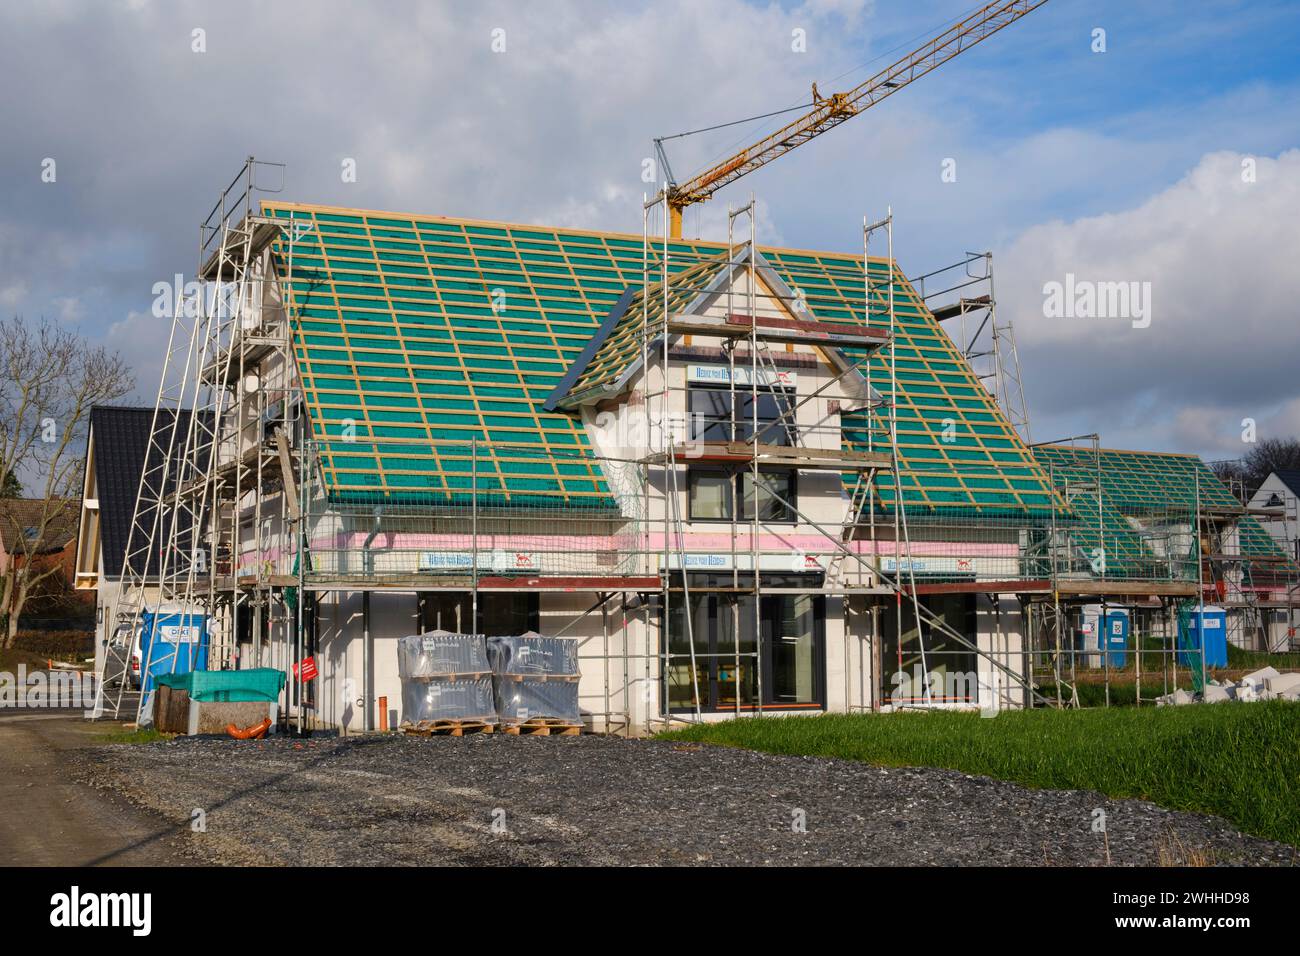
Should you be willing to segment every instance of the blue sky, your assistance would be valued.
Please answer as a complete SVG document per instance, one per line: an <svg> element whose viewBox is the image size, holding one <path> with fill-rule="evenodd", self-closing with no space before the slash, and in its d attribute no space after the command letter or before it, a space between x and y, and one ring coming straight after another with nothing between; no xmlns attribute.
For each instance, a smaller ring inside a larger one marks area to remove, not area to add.
<svg viewBox="0 0 1300 956"><path fill-rule="evenodd" d="M0 310L29 317L49 316L118 347L137 365L142 396L154 388L159 321L149 314L153 283L193 270L196 224L246 154L289 163L284 199L581 227L640 230L641 168L652 137L761 113L805 100L814 79L824 93L848 88L973 3L844 0L483 3L392 2L365 8L339 2L57 2L0 8ZM1016 324L1036 438L1098 430L1108 445L1240 455L1242 420L1254 419L1261 438L1300 433L1298 285L1300 126L1300 6L1290 3L1050 2L858 118L732 187L687 219L687 229L717 236L727 203L759 198L763 240L810 248L856 249L860 219L895 209L897 256L910 275L948 263L968 249L994 251L1002 313ZM1066 275L1151 284L1155 312L1149 328L1045 317L1042 288ZM677 174L761 132L770 122L680 141L670 147ZM58 162L58 182L42 183L39 164L49 156ZM342 183L338 168L346 157L357 160L357 182ZM1241 161L1258 162L1257 182L1241 185ZM491 30L506 30L506 52L491 51ZM945 159L956 161L957 182L939 179ZM806 53L790 49L795 29L806 31ZM1090 49L1098 26L1106 31L1106 53ZM205 30L205 51L191 49L195 28Z"/></svg>

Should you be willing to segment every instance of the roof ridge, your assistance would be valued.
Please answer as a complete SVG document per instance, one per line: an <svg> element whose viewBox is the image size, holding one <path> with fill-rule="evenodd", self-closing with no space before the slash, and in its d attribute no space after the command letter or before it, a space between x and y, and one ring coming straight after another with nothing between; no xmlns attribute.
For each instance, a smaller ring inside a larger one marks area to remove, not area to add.
<svg viewBox="0 0 1300 956"><path fill-rule="evenodd" d="M551 231L558 234L638 240L644 239L643 235L615 230L586 229L535 223L482 219L395 210L386 210L315 203L304 203L281 200L262 200L262 211L269 209L297 209L314 212L334 213L347 215L389 217L417 222L434 222L518 229L537 229ZM759 242L758 251L841 258L849 262L860 263L864 259L861 254L819 249L765 245ZM677 238L671 242L716 247L726 251L728 243L718 240ZM869 256L869 261L879 263L891 262L887 256ZM653 236L652 240L658 241L663 237Z"/></svg>
<svg viewBox="0 0 1300 956"><path fill-rule="evenodd" d="M1075 451L1085 453L1096 451L1100 453L1138 455L1155 455L1204 461L1199 454L1194 453L1180 452L1152 451L1136 449L1126 449L1103 447L1091 448L1055 443L1040 443L1031 447L1049 449Z"/></svg>

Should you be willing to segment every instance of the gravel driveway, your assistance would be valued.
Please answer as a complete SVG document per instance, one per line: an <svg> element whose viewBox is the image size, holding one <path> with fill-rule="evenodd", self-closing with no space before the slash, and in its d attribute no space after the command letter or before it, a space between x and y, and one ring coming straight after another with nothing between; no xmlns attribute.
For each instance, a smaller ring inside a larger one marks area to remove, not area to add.
<svg viewBox="0 0 1300 956"><path fill-rule="evenodd" d="M845 864L850 865L1120 865L1198 862L1229 864L1292 864L1296 849L1243 835L1220 819L1172 812L1141 801L1108 799L1091 792L1032 790L1004 782L938 769L884 769L849 761L772 755L694 744L598 737L536 738L495 735L458 738L361 737L255 742L196 738L83 751L80 772L89 783L116 791L188 830L194 808L206 814L206 832L189 834L190 851L203 861L234 864L669 865ZM1105 813L1105 835L1093 831L1094 810Z"/></svg>

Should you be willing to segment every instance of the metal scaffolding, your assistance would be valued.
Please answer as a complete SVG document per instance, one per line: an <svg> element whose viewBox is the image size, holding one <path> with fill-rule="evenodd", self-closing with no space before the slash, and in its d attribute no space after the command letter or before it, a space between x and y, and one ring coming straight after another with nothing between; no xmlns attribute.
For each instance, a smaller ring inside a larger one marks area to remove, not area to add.
<svg viewBox="0 0 1300 956"><path fill-rule="evenodd" d="M127 646L104 656L98 712L149 721L149 694L133 701L125 677L131 640L147 610L166 607L203 627L208 669L270 666L293 673L283 712L303 732L317 722L314 695L298 664L320 647L320 605L327 595L361 595L363 730L375 730L371 595L390 591L418 594L422 629L425 602L462 594L469 604L463 628L482 634L486 603L503 594L581 594L581 604L554 612L558 634L585 627L579 656L589 674L584 710L602 730L629 734L721 713L761 715L790 708L768 699L763 658L779 635L765 633L762 609L767 598L834 600L842 605L844 710L890 707L1078 705L1080 682L1099 675L1111 703L1111 655L1079 647L1075 619L1081 605L1141 604L1146 641L1134 655L1140 703L1144 657L1160 654L1160 681L1167 690L1188 650L1177 645L1177 619L1234 560L1226 544L1230 522L1195 506L1110 515L1103 506L1099 457L1096 476L1045 467L1048 508L992 508L910 504L905 489L986 483L986 472L900 456L899 315L895 284L911 295L894 262L893 215L862 224L861 301L855 324L811 315L806 288L817 278L789 260L777 275L758 246L755 201L728 211L726 246L674 241L665 194L643 203L640 288L627 289L639 372L620 407L643 418L643 436L623 453L595 444L566 451L501 441L336 436L309 418L295 347L301 319L291 295L295 246L312 227L293 216L266 216L257 205L259 163L250 158L201 226L198 293L177 305L123 570L128 583L116 612ZM956 345L967 364L992 359L995 397L1024 403L1010 326L997 320L989 256L977 254L957 264L966 278L930 293L936 318L977 322ZM718 573L699 578L689 483L692 465L706 465L729 497L727 553ZM437 492L341 485L336 474L347 457L394 463L435 458L444 483ZM726 416L704 428L693 417L686 359L701 356L725 376ZM599 492L521 491L502 476L571 468L597 473ZM824 384L805 391L786 386L801 344L835 357ZM694 602L707 597L725 607L730 646L700 644ZM930 679L960 659L981 668L978 694L936 691ZM778 471L823 479L820 513L772 476ZM886 652L897 676L914 660L923 679L915 693L885 694ZM151 641L144 674L194 665L175 646L160 660ZM951 598L972 608L969 623L931 605ZM862 441L848 442L841 414L861 414ZM728 688L706 704L704 682ZM795 526L798 547L780 543ZM842 398L861 379L860 398Z"/></svg>

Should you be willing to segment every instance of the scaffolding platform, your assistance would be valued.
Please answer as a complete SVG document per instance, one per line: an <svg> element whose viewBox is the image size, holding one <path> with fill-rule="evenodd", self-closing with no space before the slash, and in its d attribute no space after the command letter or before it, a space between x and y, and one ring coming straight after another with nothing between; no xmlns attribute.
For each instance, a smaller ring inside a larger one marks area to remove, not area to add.
<svg viewBox="0 0 1300 956"><path fill-rule="evenodd" d="M932 307L931 312L935 319L940 322L963 315L969 312L990 307L993 303L990 295L987 294L969 298L962 298L952 303Z"/></svg>
<svg viewBox="0 0 1300 956"><path fill-rule="evenodd" d="M240 333L239 338L202 369L201 378L204 384L229 388L247 369L257 369L267 357L277 353L287 354L290 347L289 341L281 337L252 335Z"/></svg>
<svg viewBox="0 0 1300 956"><path fill-rule="evenodd" d="M266 217L250 215L243 219L239 226L223 232L221 241L210 252L200 268L199 278L205 281L231 282L240 275L246 263L254 260L277 239L285 221ZM251 239L245 235L251 229Z"/></svg>
<svg viewBox="0 0 1300 956"><path fill-rule="evenodd" d="M1194 581L1171 581L1113 580L1075 581L1063 580L1058 583L1057 590L1061 595L1078 596L1164 596L1168 597L1187 596L1195 596L1198 590L1198 584Z"/></svg>
<svg viewBox="0 0 1300 956"><path fill-rule="evenodd" d="M838 323L785 319L774 317L760 316L756 319L751 315L731 313L724 318L720 316L679 314L668 320L669 333L733 338L748 338L753 334L762 341L877 348L887 345L890 339L888 328Z"/></svg>
<svg viewBox="0 0 1300 956"><path fill-rule="evenodd" d="M879 470L891 467L892 455L884 452L867 452L774 445L762 443L755 445L740 441L701 441L674 445L669 453L673 462L678 464L705 463L746 464L757 458L760 465L781 466L799 469L842 472ZM670 457L661 453L647 458L646 464L662 464Z"/></svg>
<svg viewBox="0 0 1300 956"><path fill-rule="evenodd" d="M308 591L455 591L510 592L514 591L611 593L620 592L657 592L662 590L662 580L656 576L481 576L476 580L468 576L443 576L427 573L378 575L368 580L353 574L336 577L310 576L303 585ZM269 583L273 585L296 586L298 582L295 576L272 576Z"/></svg>

